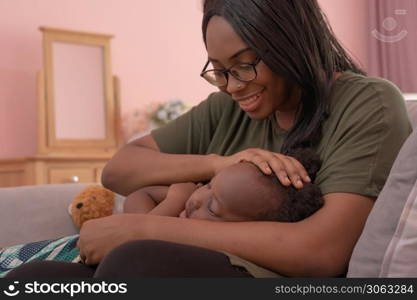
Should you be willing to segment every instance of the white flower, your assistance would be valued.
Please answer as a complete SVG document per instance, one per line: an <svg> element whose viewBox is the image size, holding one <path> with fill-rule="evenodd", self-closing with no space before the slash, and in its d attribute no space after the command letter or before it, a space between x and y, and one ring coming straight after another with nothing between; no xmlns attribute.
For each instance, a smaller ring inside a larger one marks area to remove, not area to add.
<svg viewBox="0 0 417 300"><path fill-rule="evenodd" d="M158 110L157 113L156 117L161 121L166 122L168 119L168 114L166 110Z"/></svg>
<svg viewBox="0 0 417 300"><path fill-rule="evenodd" d="M161 125L167 124L169 122L177 118L183 114L187 109L187 107L181 100L175 99L176 100L171 100L159 106L159 107L155 112L152 117L152 120L157 123Z"/></svg>

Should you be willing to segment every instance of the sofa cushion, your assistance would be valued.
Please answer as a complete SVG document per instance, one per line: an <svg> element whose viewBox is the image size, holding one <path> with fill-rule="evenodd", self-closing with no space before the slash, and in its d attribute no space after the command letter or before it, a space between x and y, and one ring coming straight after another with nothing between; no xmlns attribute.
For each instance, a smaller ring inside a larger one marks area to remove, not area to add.
<svg viewBox="0 0 417 300"><path fill-rule="evenodd" d="M417 270L417 260L411 261L409 259L403 260L397 258L402 255L409 252L409 248L417 250L417 229L414 227L410 232L410 226L415 226L415 220L412 220L410 211L415 210L417 205L415 199L413 201L414 185L417 179L417 130L415 130L406 141L402 147L394 163L386 183L377 200L368 218L363 231L354 249L350 262L347 277L373 277L399 275L398 270L402 268L405 264L412 264L412 269ZM403 246L405 242L412 243L412 246L405 248ZM405 269L401 276L411 275ZM382 270L383 262L386 269ZM386 251L390 245L390 251ZM407 201L410 203L406 206ZM398 221L402 218L402 222Z"/></svg>
<svg viewBox="0 0 417 300"><path fill-rule="evenodd" d="M417 100L408 100L410 101L406 101L406 105L409 117L413 128L416 128L417 126Z"/></svg>
<svg viewBox="0 0 417 300"><path fill-rule="evenodd" d="M32 186L26 186L6 188L0 188L0 210L2 213L0 220L0 226L6 231L0 235L0 248L32 242L58 238L78 233L78 229L74 224L68 210L69 205L74 197L82 190L96 182L89 184L51 184ZM124 197L116 193L115 204L113 213L121 213L123 210Z"/></svg>
<svg viewBox="0 0 417 300"><path fill-rule="evenodd" d="M56 238L76 234L78 230L73 223L67 208L72 199L82 189L89 185L87 184L60 184L54 185L26 186L0 189L0 207L2 214L0 223L2 227L6 232L0 236L0 247L4 247L37 241Z"/></svg>
<svg viewBox="0 0 417 300"><path fill-rule="evenodd" d="M416 180L401 215L397 228L385 254L382 264L380 275L382 277L417 277L417 180Z"/></svg>

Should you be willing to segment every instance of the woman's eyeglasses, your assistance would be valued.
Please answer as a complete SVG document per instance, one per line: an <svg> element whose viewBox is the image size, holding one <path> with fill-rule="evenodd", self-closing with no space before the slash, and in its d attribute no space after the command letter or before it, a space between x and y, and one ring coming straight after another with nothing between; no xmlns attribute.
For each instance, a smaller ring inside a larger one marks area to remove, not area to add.
<svg viewBox="0 0 417 300"><path fill-rule="evenodd" d="M222 87L227 86L228 82L229 74L230 74L235 78L240 81L245 82L249 82L257 78L257 74L256 67L262 58L258 57L254 62L246 63L238 63L234 65L227 69L217 69L205 70L211 61L207 61L200 75L202 77L206 80L211 84L218 87Z"/></svg>

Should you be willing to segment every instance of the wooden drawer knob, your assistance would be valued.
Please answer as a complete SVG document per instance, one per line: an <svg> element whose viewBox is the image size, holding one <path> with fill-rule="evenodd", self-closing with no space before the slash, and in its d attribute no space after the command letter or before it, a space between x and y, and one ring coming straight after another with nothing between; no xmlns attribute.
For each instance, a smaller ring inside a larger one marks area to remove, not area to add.
<svg viewBox="0 0 417 300"><path fill-rule="evenodd" d="M74 175L74 176L71 177L70 180L72 183L78 183L79 181L79 177Z"/></svg>

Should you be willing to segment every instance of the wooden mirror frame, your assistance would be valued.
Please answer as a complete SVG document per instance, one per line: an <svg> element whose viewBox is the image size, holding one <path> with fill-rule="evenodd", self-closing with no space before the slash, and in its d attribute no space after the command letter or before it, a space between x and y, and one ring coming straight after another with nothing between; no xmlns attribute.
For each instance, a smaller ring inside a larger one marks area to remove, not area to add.
<svg viewBox="0 0 417 300"><path fill-rule="evenodd" d="M113 78L111 71L110 50L110 43L111 35L74 31L45 27L39 27L43 34L44 71L38 74L38 136L38 153L50 155L59 154L79 154L83 153L90 154L104 154L113 153L117 148L119 141L118 134L118 100L115 91L116 87L113 85L118 83L117 78ZM78 45L93 46L102 48L103 58L103 83L104 127L104 138L79 138L58 138L56 134L56 128L57 124L55 112L55 104L54 67L53 43L68 43Z"/></svg>

